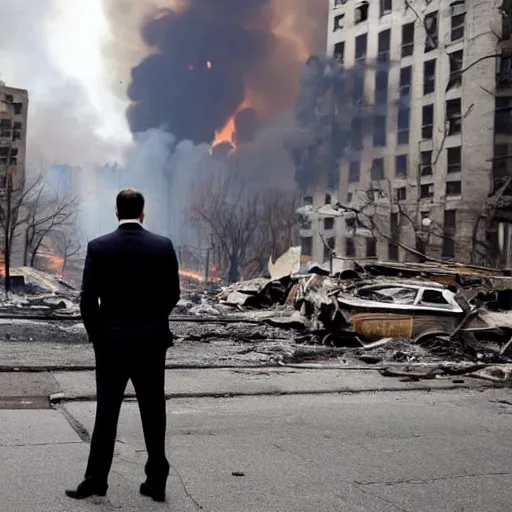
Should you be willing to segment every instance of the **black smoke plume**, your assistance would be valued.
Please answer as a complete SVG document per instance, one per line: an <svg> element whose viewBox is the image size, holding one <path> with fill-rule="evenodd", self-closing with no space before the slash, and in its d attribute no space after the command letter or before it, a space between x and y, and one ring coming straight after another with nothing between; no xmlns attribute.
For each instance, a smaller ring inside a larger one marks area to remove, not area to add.
<svg viewBox="0 0 512 512"><path fill-rule="evenodd" d="M189 139L197 143L212 141L216 130L222 128L241 104L245 96L245 80L250 71L272 54L277 40L271 31L268 0L189 0L181 10L162 10L157 17L146 22L142 32L144 41L158 51L134 68L128 94L133 103L128 112L129 122L133 132L141 132L150 128L164 126L179 139Z"/></svg>

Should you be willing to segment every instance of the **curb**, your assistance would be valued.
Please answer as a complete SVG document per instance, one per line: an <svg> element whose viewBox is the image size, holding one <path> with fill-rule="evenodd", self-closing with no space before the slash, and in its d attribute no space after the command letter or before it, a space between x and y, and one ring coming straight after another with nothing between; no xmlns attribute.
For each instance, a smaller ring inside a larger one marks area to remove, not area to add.
<svg viewBox="0 0 512 512"><path fill-rule="evenodd" d="M320 390L258 391L239 392L227 393L209 392L187 393L166 393L166 400L193 398L227 398L248 397L271 396L285 396L343 394L351 395L358 394L421 391L425 392L448 391L459 389L479 389L486 388L501 387L501 385L488 382L483 383L481 380L471 380L472 383L463 383L457 384L451 383L445 386L413 385L404 387L394 386L387 386L364 389L342 388ZM50 402L54 405L62 403L79 402L92 402L96 401L96 395L66 395L62 393L58 397L50 398ZM133 392L124 395L124 401L136 400L136 396Z"/></svg>

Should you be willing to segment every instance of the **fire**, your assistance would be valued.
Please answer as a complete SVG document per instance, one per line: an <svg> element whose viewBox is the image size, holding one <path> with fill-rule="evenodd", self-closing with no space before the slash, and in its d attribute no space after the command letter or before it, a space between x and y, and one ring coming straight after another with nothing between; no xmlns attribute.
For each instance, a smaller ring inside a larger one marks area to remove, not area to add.
<svg viewBox="0 0 512 512"><path fill-rule="evenodd" d="M48 271L61 274L62 268L65 260L61 257L50 254L38 254L45 260L44 264Z"/></svg>
<svg viewBox="0 0 512 512"><path fill-rule="evenodd" d="M212 146L214 146L219 143L227 141L234 144L233 137L235 130L235 118L236 114L245 108L251 107L250 101L246 98L243 102L238 108L236 113L230 118L224 127L220 130L216 131L216 136Z"/></svg>
<svg viewBox="0 0 512 512"><path fill-rule="evenodd" d="M211 70L213 66L212 65L211 61L207 61L207 64L206 62L207 69Z"/></svg>
<svg viewBox="0 0 512 512"><path fill-rule="evenodd" d="M188 270L180 269L179 274L180 272L180 277L181 276L197 280L198 281L202 281L204 280L202 276L199 272L196 272Z"/></svg>

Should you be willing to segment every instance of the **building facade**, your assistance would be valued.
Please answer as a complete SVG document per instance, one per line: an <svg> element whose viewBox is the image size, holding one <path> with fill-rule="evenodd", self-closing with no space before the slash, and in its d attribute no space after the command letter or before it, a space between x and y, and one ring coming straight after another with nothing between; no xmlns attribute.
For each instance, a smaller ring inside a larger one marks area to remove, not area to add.
<svg viewBox="0 0 512 512"><path fill-rule="evenodd" d="M303 255L315 261L326 261L331 247L342 260L386 259L395 260L417 259L422 252L436 258L466 262L507 265L511 262L508 204L512 204L512 49L510 20L512 9L508 1L430 0L331 0L327 54L336 57L342 69L359 70L349 92L345 88L335 104L337 122L343 125L344 149L338 162L339 178L335 186L328 188L320 173L315 183L304 194L311 213L301 233ZM340 144L334 136L331 144Z"/></svg>

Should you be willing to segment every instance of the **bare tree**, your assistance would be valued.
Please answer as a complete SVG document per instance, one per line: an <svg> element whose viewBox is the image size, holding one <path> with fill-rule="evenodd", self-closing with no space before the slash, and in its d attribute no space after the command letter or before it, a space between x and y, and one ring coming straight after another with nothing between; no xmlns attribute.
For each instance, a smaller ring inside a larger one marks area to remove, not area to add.
<svg viewBox="0 0 512 512"><path fill-rule="evenodd" d="M75 231L63 228L52 232L49 235L52 242L52 247L62 259L61 275L65 274L66 267L69 261L75 256L80 253L82 246L77 236Z"/></svg>

